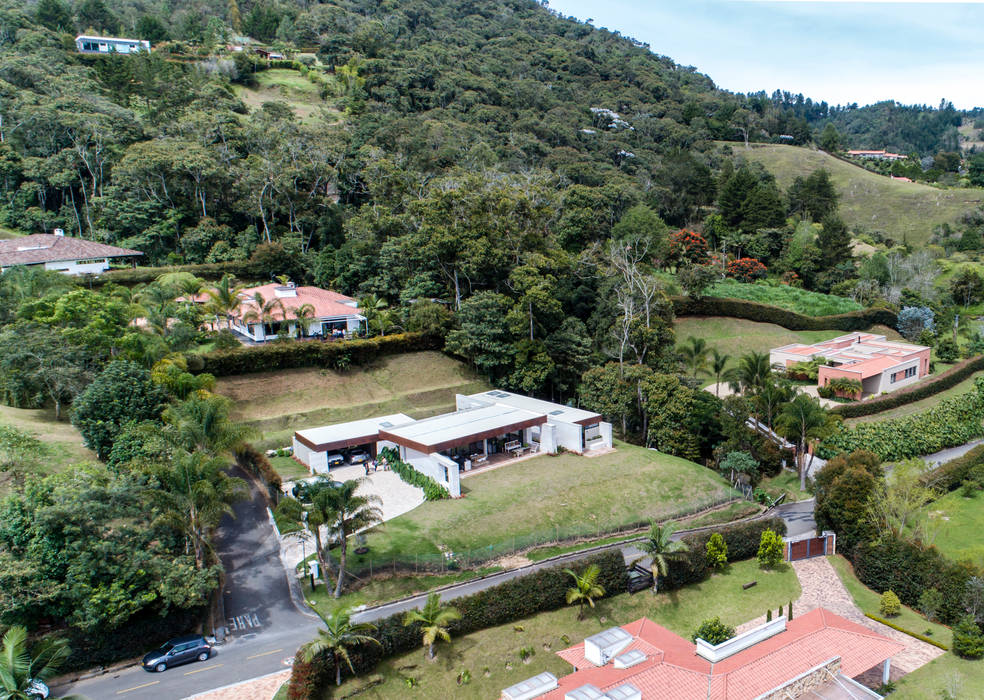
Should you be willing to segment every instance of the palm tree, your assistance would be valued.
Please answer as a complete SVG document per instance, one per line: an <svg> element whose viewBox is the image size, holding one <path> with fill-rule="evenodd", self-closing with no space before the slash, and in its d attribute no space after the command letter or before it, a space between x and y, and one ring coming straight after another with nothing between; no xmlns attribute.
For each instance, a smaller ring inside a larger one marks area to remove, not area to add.
<svg viewBox="0 0 984 700"><path fill-rule="evenodd" d="M214 455L229 453L252 435L252 430L244 424L237 423L230 418L232 402L226 397L206 392L196 392L183 401L169 406L163 411L162 418L169 429L167 435L171 443L189 452L201 451Z"/></svg>
<svg viewBox="0 0 984 700"><path fill-rule="evenodd" d="M355 491L367 480L363 479L347 480L339 486L326 490L327 501L334 513L334 518L330 522L332 533L340 543L339 568L334 597L339 599L343 587L347 557L347 538L358 531L372 526L382 521L382 512L378 506L383 502L375 494L359 495Z"/></svg>
<svg viewBox="0 0 984 700"><path fill-rule="evenodd" d="M309 326L311 321L315 318L316 310L312 304L308 303L304 303L296 307L292 312L294 317L298 322L299 337L306 337L307 333L306 331Z"/></svg>
<svg viewBox="0 0 984 700"><path fill-rule="evenodd" d="M232 315L242 304L241 294L246 287L235 284L235 277L227 272L213 288L204 290L209 298L206 309L217 317L224 317L227 323L227 327L231 326Z"/></svg>
<svg viewBox="0 0 984 700"><path fill-rule="evenodd" d="M734 368L729 368L728 364L731 358L729 354L725 353L721 353L715 348L711 350L710 374L715 378L715 393L719 398L719 391L721 383L734 381L736 374Z"/></svg>
<svg viewBox="0 0 984 700"><path fill-rule="evenodd" d="M569 574L574 579L574 586L568 589L566 595L566 604L578 603L579 607L578 620L582 620L585 602L594 609L594 599L605 596L605 589L598 581L601 571L597 564L590 564L581 575L570 569L564 569L565 573Z"/></svg>
<svg viewBox="0 0 984 700"><path fill-rule="evenodd" d="M387 302L375 294L368 294L361 298L358 303L358 308L362 315L366 318L367 324L371 327L373 321L380 312L388 306Z"/></svg>
<svg viewBox="0 0 984 700"><path fill-rule="evenodd" d="M686 343L678 347L678 352L685 367L691 371L693 377L696 379L699 373L707 370L707 357L710 351L705 340L691 336L687 338Z"/></svg>
<svg viewBox="0 0 984 700"><path fill-rule="evenodd" d="M330 527L337 517L334 507L334 497L329 493L335 489L332 481L325 476L321 476L308 486L309 503L301 514L300 524L304 527L313 535L315 543L315 553L323 579L327 585L332 570L327 550L327 543L322 536L321 527L326 526Z"/></svg>
<svg viewBox="0 0 984 700"><path fill-rule="evenodd" d="M790 400L794 394L793 388L785 381L778 382L768 381L760 388L759 392L753 399L753 403L762 411L767 427L773 428L773 417L777 408L782 404Z"/></svg>
<svg viewBox="0 0 984 700"><path fill-rule="evenodd" d="M227 475L223 470L224 460L199 452L192 453L180 452L173 456L168 464L159 466L153 472L162 488L148 490L149 499L159 512L156 522L174 528L185 535L194 553L197 569L205 568L211 551L211 533L225 515L234 516L232 504L246 497L249 491L245 481Z"/></svg>
<svg viewBox="0 0 984 700"><path fill-rule="evenodd" d="M669 563L680 556L684 552L689 549L683 541L671 539L677 528L672 525L661 525L651 520L647 539L640 544L640 549L652 557L651 569L653 576L653 592L657 593L660 576L668 576Z"/></svg>
<svg viewBox="0 0 984 700"><path fill-rule="evenodd" d="M318 638L308 643L302 651L302 658L309 663L314 657L324 652L331 652L334 658L336 674L336 687L341 685L341 662L345 661L354 676L355 671L348 653L349 648L362 643L371 643L380 644L379 640L368 634L376 630L375 626L369 623L352 623L350 609L340 609L326 617L322 618L326 628L318 630Z"/></svg>
<svg viewBox="0 0 984 700"><path fill-rule="evenodd" d="M832 433L836 428L839 418L827 412L821 405L818 399L802 394L797 394L792 401L783 405L775 421L777 431L789 440L796 441L801 490L805 490L805 485L807 470L806 455L808 443L812 440L822 439ZM812 465L812 454L809 461Z"/></svg>
<svg viewBox="0 0 984 700"><path fill-rule="evenodd" d="M743 355L739 360L732 386L735 390L744 393L755 393L767 384L771 376L771 367L769 354L765 352L753 352Z"/></svg>
<svg viewBox="0 0 984 700"><path fill-rule="evenodd" d="M449 643L451 639L448 627L452 622L461 619L461 613L454 607L441 605L439 593L430 593L423 609L416 609L406 612L404 619L404 627L420 622L422 635L422 644L428 648L428 658L432 660L435 656L435 645L439 639Z"/></svg>
<svg viewBox="0 0 984 700"><path fill-rule="evenodd" d="M22 626L14 626L9 628L4 635L0 652L0 700L36 700L40 694L30 692L35 682L44 683L56 674L59 667L70 654L70 650L65 639L44 640L29 650L27 644L27 630Z"/></svg>

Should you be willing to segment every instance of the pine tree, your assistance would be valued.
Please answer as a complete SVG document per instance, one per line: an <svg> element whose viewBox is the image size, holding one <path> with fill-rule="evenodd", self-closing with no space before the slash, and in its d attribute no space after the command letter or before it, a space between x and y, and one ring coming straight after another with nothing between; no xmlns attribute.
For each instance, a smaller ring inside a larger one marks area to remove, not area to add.
<svg viewBox="0 0 984 700"><path fill-rule="evenodd" d="M822 230L818 236L818 247L821 252L821 266L825 269L830 269L843 262L848 262L852 259L851 236L844 222L835 215L829 215L822 221Z"/></svg>
<svg viewBox="0 0 984 700"><path fill-rule="evenodd" d="M237 0L228 0L227 13L227 18L228 22L236 32L242 32L242 21L239 6Z"/></svg>

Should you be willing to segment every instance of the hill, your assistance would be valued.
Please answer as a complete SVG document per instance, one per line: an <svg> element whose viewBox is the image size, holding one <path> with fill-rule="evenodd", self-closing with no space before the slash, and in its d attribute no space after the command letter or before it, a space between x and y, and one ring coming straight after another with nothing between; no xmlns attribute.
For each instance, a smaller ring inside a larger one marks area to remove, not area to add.
<svg viewBox="0 0 984 700"><path fill-rule="evenodd" d="M984 202L984 189L941 189L922 184L893 180L848 163L821 151L796 146L752 144L748 150L731 144L736 158L760 164L773 174L782 188L787 188L796 177L807 177L814 171L822 168L828 171L840 197L839 214L849 226L868 231L879 231L900 242L904 240L912 244L926 244L936 226L946 223L952 224Z"/></svg>

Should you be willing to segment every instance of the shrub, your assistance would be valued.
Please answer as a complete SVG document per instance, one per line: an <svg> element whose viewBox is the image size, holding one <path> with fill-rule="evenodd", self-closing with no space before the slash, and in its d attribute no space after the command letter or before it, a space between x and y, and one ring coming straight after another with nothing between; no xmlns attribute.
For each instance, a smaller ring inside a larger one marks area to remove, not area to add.
<svg viewBox="0 0 984 700"><path fill-rule="evenodd" d="M931 332L935 331L934 316L934 312L927 307L913 307L909 306L904 308L898 313L897 326L898 331L909 341L917 341L925 330Z"/></svg>
<svg viewBox="0 0 984 700"><path fill-rule="evenodd" d="M706 555L708 567L712 569L722 569L728 564L728 548L726 542L720 533L715 532L711 536L706 545Z"/></svg>
<svg viewBox="0 0 984 700"><path fill-rule="evenodd" d="M883 592L880 598L879 609L880 614L886 617L893 617L899 615L901 611L901 604L897 595L890 590Z"/></svg>
<svg viewBox="0 0 984 700"><path fill-rule="evenodd" d="M771 622L773 618L773 614L771 608L767 610L766 617L766 622Z"/></svg>
<svg viewBox="0 0 984 700"><path fill-rule="evenodd" d="M449 492L432 478L418 471L411 465L400 460L396 450L388 447L380 451L380 456L385 458L391 469L406 483L423 489L425 500L441 500L450 498Z"/></svg>
<svg viewBox="0 0 984 700"><path fill-rule="evenodd" d="M734 637L736 633L735 628L725 625L718 616L713 618L706 619L701 623L692 635L691 639L694 643L700 638L709 644L714 645L720 644Z"/></svg>
<svg viewBox="0 0 984 700"><path fill-rule="evenodd" d="M895 313L886 309L866 309L831 315L806 315L775 306L733 298L716 298L708 297L698 301L682 297L672 297L675 314L679 316L724 316L779 325L790 330L834 330L849 331L866 330L876 324L895 326L897 321ZM746 285L754 287L761 287L774 297L774 293L781 288L770 288L763 285ZM782 287L787 290L794 288Z"/></svg>
<svg viewBox="0 0 984 700"><path fill-rule="evenodd" d="M960 487L967 481L978 483L984 482L984 444L970 450L963 456L945 463L933 470L926 473L923 478L925 484L942 491L953 491Z"/></svg>
<svg viewBox="0 0 984 700"><path fill-rule="evenodd" d="M762 278L767 274L767 269L765 265L755 258L750 258L746 257L730 261L726 267L726 274L730 277L742 282L749 283Z"/></svg>
<svg viewBox="0 0 984 700"><path fill-rule="evenodd" d="M817 390L818 395L823 398L830 399L834 398L836 394L835 390L829 385L819 386Z"/></svg>
<svg viewBox="0 0 984 700"><path fill-rule="evenodd" d="M829 380L826 386L831 390L835 396L856 399L860 399L862 395L862 384L860 380L843 377L836 377Z"/></svg>
<svg viewBox="0 0 984 700"><path fill-rule="evenodd" d="M187 272L206 280L218 280L225 274L230 273L240 278L250 278L249 272L246 262L232 262L180 265L157 267L142 267L119 269L113 269L91 279L92 286L97 286L110 282L126 286L151 283L163 274L178 272Z"/></svg>
<svg viewBox="0 0 984 700"><path fill-rule="evenodd" d="M266 484L271 502L276 502L281 492L282 480L279 474L272 466L264 454L248 443L242 443L233 450L236 462L241 468L258 477Z"/></svg>
<svg viewBox="0 0 984 700"><path fill-rule="evenodd" d="M419 333L406 333L373 338L341 341L294 341L210 352L202 355L203 370L217 377L301 367L343 368L352 365L366 365L381 356L427 350L440 350L443 346L443 340L436 336Z"/></svg>
<svg viewBox="0 0 984 700"><path fill-rule="evenodd" d="M935 588L929 588L922 592L918 601L918 608L929 621L936 619L937 613L943 602L941 593Z"/></svg>
<svg viewBox="0 0 984 700"><path fill-rule="evenodd" d="M978 659L984 656L984 637L977 623L971 615L965 615L953 629L952 648L954 653L962 658Z"/></svg>
<svg viewBox="0 0 984 700"><path fill-rule="evenodd" d="M940 361L948 363L953 362L959 357L959 349L955 341L949 337L944 337L939 339L936 345L936 351L937 357Z"/></svg>
<svg viewBox="0 0 984 700"><path fill-rule="evenodd" d="M764 568L775 568L783 561L784 546L781 535L771 530L767 530L762 533L758 550L757 557L760 566Z"/></svg>
<svg viewBox="0 0 984 700"><path fill-rule="evenodd" d="M926 630L926 634L921 634L907 629L887 619L865 612L865 616L898 631L935 646L946 651L951 648L943 643L928 636L932 630Z"/></svg>

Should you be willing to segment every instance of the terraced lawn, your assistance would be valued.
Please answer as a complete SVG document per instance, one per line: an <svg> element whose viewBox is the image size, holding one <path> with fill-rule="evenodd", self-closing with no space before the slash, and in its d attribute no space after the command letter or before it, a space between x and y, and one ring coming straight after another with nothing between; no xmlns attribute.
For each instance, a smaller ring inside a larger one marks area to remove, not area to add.
<svg viewBox="0 0 984 700"><path fill-rule="evenodd" d="M962 496L959 490L948 493L926 507L931 516L937 519L939 524L934 544L947 556L955 560L969 559L978 566L984 566L984 539L981 535L984 530L984 495L980 491L974 499Z"/></svg>

